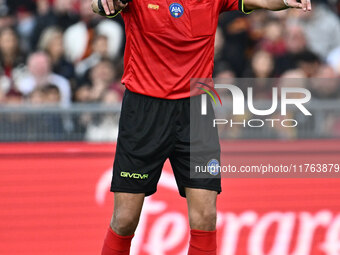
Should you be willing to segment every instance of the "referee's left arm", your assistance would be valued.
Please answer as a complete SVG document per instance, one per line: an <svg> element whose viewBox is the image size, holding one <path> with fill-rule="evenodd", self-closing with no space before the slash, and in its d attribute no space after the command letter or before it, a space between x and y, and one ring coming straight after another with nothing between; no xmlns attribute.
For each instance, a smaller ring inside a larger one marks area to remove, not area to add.
<svg viewBox="0 0 340 255"><path fill-rule="evenodd" d="M260 0L243 0L243 6L245 10L245 11L249 11L257 9L265 9L274 11L283 10L289 8L294 8L301 9L306 12L307 11L311 11L311 0Z"/></svg>

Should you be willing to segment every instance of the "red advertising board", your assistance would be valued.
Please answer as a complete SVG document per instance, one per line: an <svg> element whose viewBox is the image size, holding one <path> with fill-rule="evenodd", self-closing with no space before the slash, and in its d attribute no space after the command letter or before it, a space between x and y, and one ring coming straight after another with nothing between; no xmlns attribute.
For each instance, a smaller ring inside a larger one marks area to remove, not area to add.
<svg viewBox="0 0 340 255"><path fill-rule="evenodd" d="M222 165L231 165L239 169L243 166L249 166L262 164L275 166L284 165L303 166L303 171L309 170L310 178L295 178L292 174L278 178L263 173L261 178L223 178L222 185L223 192L218 198L218 255L315 255L322 254L333 255L340 254L340 181L333 166L333 178L311 178L326 176L316 175L317 164L327 165L328 171L331 164L340 164L340 141L321 140L323 141L295 141L291 142L265 141L239 141L222 143ZM0 254L9 255L89 255L100 254L102 242L109 223L113 206L113 197L109 190L111 171L115 148L113 144L57 143L37 143L35 144L0 144ZM179 197L170 166L167 161L156 194L146 199L139 227L133 242L131 255L186 255L189 232L185 199Z"/></svg>

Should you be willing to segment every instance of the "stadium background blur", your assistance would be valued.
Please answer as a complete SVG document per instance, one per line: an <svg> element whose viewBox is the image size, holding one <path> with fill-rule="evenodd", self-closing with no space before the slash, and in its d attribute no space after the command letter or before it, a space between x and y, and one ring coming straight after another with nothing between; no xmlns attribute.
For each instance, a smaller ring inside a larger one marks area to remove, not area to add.
<svg viewBox="0 0 340 255"><path fill-rule="evenodd" d="M106 19L93 14L90 9L90 0L0 0L0 254L9 255L88 255L99 254L112 211L113 196L109 194L121 102L124 88L119 82L123 71L124 27L121 17ZM220 128L221 146L221 165L230 164L234 166L291 165L301 166L323 164L339 165L340 109L340 3L336 1L313 1L313 12L309 15L293 10L278 12L256 11L250 15L244 15L239 12L221 14L215 42L215 77L230 79L237 77L257 78L253 88L258 102L271 100L271 88L264 77L293 79L293 86L307 87L311 92L314 100L307 107L314 115L307 118L294 112L288 113L300 122L297 128L286 128ZM249 178L223 178L217 221L219 255L262 255L266 254L329 255L339 254L340 212L340 178L326 178L320 173L305 173L301 179L294 175L263 175L270 178L256 178L250 174ZM132 246L132 255L186 255L189 233L185 200L179 198L170 163L166 161L157 193L145 200L143 213ZM239 117L249 119L253 117L248 113Z"/></svg>
<svg viewBox="0 0 340 255"><path fill-rule="evenodd" d="M85 104L95 110L98 105L109 106L116 105L116 113L122 99L124 88L120 83L123 70L124 34L124 25L121 17L106 19L92 13L89 0L20 0L12 1L0 0L0 108L11 107L18 107L22 109L34 108L36 115L39 110L54 107L69 109L71 104ZM243 77L262 78L276 77L299 78L322 78L337 80L340 76L340 5L338 1L316 1L312 2L314 10L311 14L305 14L298 10L290 10L278 12L256 11L250 15L245 15L239 12L230 12L221 15L216 35L214 77L221 78ZM86 110L81 111L69 118L55 114L32 116L28 119L18 113L16 115L8 110L0 116L0 141L65 140L111 141L116 139L118 116L103 114L97 115L83 114ZM327 82L325 86L307 86L315 99L329 100L340 99L340 82ZM268 87L260 85L254 87L256 100L270 99L271 91ZM333 117L332 123L326 132L339 136L339 117ZM227 138L242 138L244 134L230 134ZM295 139L296 135L283 135Z"/></svg>

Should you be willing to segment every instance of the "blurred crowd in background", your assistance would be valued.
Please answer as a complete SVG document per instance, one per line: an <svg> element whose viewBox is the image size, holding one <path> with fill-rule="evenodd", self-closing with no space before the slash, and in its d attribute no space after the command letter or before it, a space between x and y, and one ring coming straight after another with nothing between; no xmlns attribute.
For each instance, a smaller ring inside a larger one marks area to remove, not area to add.
<svg viewBox="0 0 340 255"><path fill-rule="evenodd" d="M112 103L121 101L124 88L119 82L123 72L124 32L124 24L121 18L106 19L92 13L89 0L0 0L0 104L19 104L23 102L35 104L59 104L66 106L73 102L89 103L98 102ZM275 77L294 77L298 78L309 77L336 78L340 76L340 4L336 1L323 1L313 0L313 12L307 13L297 10L290 10L278 12L256 11L250 15L245 15L239 12L231 12L221 15L216 35L215 52L215 77L254 77L258 78ZM314 96L324 98L339 98L339 87L321 86L313 89ZM266 88L255 88L255 96L261 98Z"/></svg>
<svg viewBox="0 0 340 255"><path fill-rule="evenodd" d="M0 0L0 105L14 105L31 104L35 106L50 105L66 107L73 103L94 103L107 104L120 103L124 92L124 87L120 82L123 72L123 59L125 39L123 21L120 16L114 19L107 19L94 14L90 7L92 0ZM340 2L333 0L313 0L313 12L307 13L292 9L276 12L258 10L247 16L237 11L221 14L216 34L215 49L215 62L214 77L223 78L245 77L254 78L321 78L338 79L340 75ZM314 97L331 99L340 98L340 84L336 82L326 82L321 85L309 87ZM260 99L270 98L271 89L260 83L254 87L255 98Z"/></svg>
<svg viewBox="0 0 340 255"><path fill-rule="evenodd" d="M92 13L90 0L6 0L0 0L0 103L11 104L25 103L40 104L59 104L66 106L73 102L89 103L96 102L107 102L112 103L121 101L124 88L119 82L122 75L122 62L124 39L124 25L121 18L111 20L102 18Z"/></svg>

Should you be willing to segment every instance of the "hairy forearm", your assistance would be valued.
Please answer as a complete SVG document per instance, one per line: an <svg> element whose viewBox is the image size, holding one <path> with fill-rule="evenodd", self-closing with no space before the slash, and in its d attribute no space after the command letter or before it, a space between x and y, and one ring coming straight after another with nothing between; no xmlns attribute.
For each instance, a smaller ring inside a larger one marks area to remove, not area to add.
<svg viewBox="0 0 340 255"><path fill-rule="evenodd" d="M260 0L264 3L262 3L264 9L275 11L283 10L288 8L284 2L283 0Z"/></svg>
<svg viewBox="0 0 340 255"><path fill-rule="evenodd" d="M246 10L265 9L275 11L283 10L288 8L285 4L283 0L244 0L244 6Z"/></svg>

